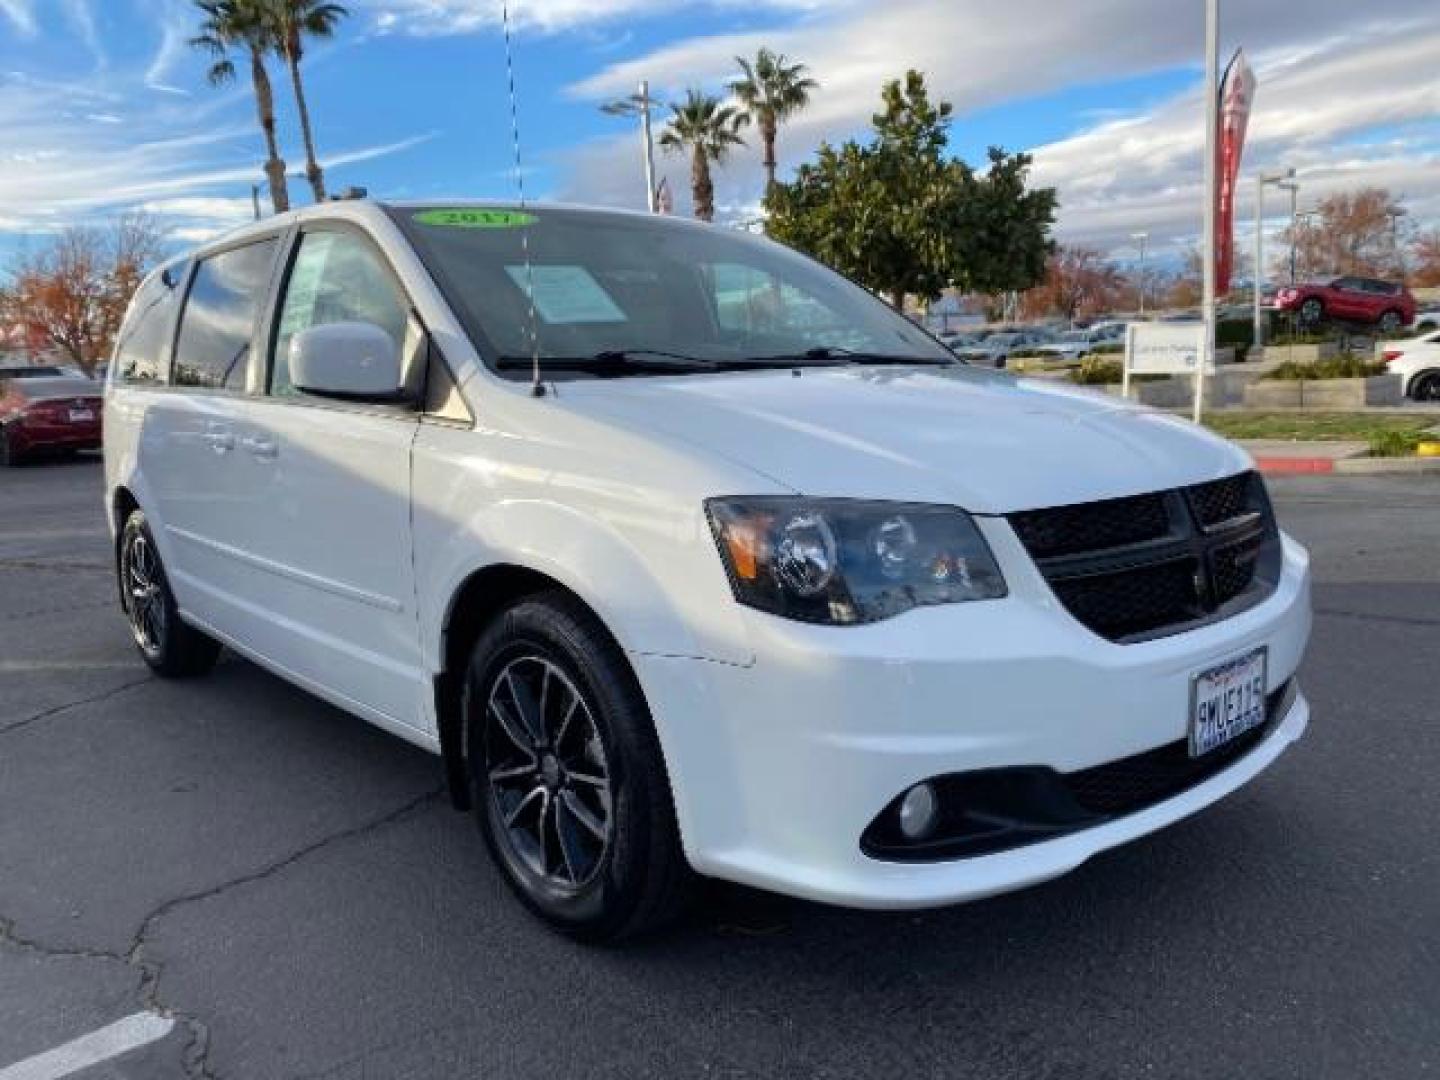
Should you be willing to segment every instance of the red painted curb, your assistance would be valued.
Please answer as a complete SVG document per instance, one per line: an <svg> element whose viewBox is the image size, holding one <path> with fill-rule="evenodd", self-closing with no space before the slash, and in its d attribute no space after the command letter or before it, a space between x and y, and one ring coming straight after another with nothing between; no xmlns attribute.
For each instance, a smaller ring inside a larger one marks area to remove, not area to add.
<svg viewBox="0 0 1440 1080"><path fill-rule="evenodd" d="M1256 458L1256 464L1262 473L1271 474L1326 474L1335 472L1335 460L1330 458L1265 458Z"/></svg>

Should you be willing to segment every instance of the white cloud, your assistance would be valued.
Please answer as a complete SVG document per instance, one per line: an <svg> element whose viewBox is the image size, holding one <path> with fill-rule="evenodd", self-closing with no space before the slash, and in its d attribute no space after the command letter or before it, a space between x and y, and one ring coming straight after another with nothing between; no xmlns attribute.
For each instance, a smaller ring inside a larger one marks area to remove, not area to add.
<svg viewBox="0 0 1440 1080"><path fill-rule="evenodd" d="M109 62L100 39L100 35L88 0L61 0L62 8L66 19L87 49L95 59L97 66L104 67Z"/></svg>
<svg viewBox="0 0 1440 1080"><path fill-rule="evenodd" d="M839 140L866 129L882 83L911 66L925 71L933 94L956 104L956 132L963 132L967 112L1083 84L1108 82L1186 66L1200 70L1203 6L1192 0L1132 0L1064 5L1044 0L894 0L773 30L689 38L611 65L568 88L569 96L588 105L629 90L646 77L661 96L676 95L688 84L720 88L733 74L735 57L767 45L808 63L822 84L811 108L782 130L779 147L782 169L808 158L820 139ZM1440 80L1435 79L1440 23L1433 0L1306 0L1303 20L1293 5L1260 2L1224 6L1224 47L1245 42L1261 79L1245 168L1282 156L1303 169L1309 196L1356 183L1362 172L1346 164L1364 155L1367 129L1440 115ZM1060 235L1106 246L1128 241L1129 232L1146 227L1175 240L1198 231L1198 180L1202 131L1198 88L1130 117L1101 119L1086 132L1036 149L1036 180L1060 188ZM618 134L567 154L566 198L634 205L644 195L633 134ZM1440 216L1430 196L1440 178L1433 146L1428 153L1386 154L1365 179L1405 191L1417 216ZM762 186L753 146L716 173L717 204L752 205ZM678 195L688 190L688 170L683 159L661 159Z"/></svg>
<svg viewBox="0 0 1440 1080"><path fill-rule="evenodd" d="M160 41L144 75L144 83L152 89L181 94L188 93L172 85L170 81L174 71L188 51L188 41L193 33L193 11L177 0L166 0L159 12Z"/></svg>
<svg viewBox="0 0 1440 1080"><path fill-rule="evenodd" d="M35 17L31 0L0 0L0 15L6 16L22 36L33 37L38 31L38 27Z"/></svg>
<svg viewBox="0 0 1440 1080"><path fill-rule="evenodd" d="M500 0L353 0L351 7L369 12L374 25L380 32L427 36L463 34L493 28L501 23L502 6ZM546 33L637 16L674 14L680 5L674 0L510 0L509 11L512 26L537 28ZM848 6L847 0L706 0L705 7L751 10L757 7L806 11Z"/></svg>

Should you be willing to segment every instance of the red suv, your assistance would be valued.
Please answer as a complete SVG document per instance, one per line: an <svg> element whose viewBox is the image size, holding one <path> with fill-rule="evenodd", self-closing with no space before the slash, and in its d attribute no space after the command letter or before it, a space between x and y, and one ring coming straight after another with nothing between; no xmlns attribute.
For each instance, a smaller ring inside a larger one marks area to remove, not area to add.
<svg viewBox="0 0 1440 1080"><path fill-rule="evenodd" d="M1392 332L1411 323L1416 315L1416 300L1405 286L1357 276L1341 276L1319 283L1307 283L1280 289L1276 295L1276 306L1281 310L1297 312L1302 322L1311 323L1328 320L1376 324L1382 332Z"/></svg>
<svg viewBox="0 0 1440 1080"><path fill-rule="evenodd" d="M99 449L102 440L101 415L103 402L101 387L91 379L62 375L55 376L21 377L0 373L0 465L15 464L31 453L51 451L68 452L85 449Z"/></svg>

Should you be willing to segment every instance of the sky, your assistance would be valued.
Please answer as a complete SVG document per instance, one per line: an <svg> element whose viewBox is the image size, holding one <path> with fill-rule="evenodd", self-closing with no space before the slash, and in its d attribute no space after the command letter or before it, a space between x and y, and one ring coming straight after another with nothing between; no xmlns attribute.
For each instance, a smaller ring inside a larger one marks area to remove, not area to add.
<svg viewBox="0 0 1440 1080"><path fill-rule="evenodd" d="M1133 232L1148 232L1151 258L1176 258L1195 243L1200 228L1203 3L1199 0L555 0L513 0L510 6L521 162L517 178L499 0L344 0L351 13L334 43L312 47L304 70L330 189L359 184L380 197L442 200L448 196L515 198L522 178L527 197L643 207L640 142L634 121L602 115L597 106L649 79L656 98L675 101L691 85L723 92L738 56L767 45L807 64L821 85L810 108L780 131L781 175L812 156L819 141L864 136L882 84L913 66L926 74L934 95L955 105L951 152L978 163L990 144L1034 154L1033 181L1059 189L1058 239L1133 258ZM191 0L0 0L0 265L67 224L96 223L137 207L158 216L179 244L201 241L251 218L251 184L260 183L263 148L244 66L231 86L210 86L206 58L188 45L198 19ZM1374 182L1403 197L1414 225L1440 224L1440 3L1432 0L1222 0L1222 54L1243 45L1260 80L1241 177L1280 166L1298 170L1301 209L1330 193ZM716 202L722 219L754 217L763 184L757 147L750 144L716 171ZM295 200L308 199L299 136L283 71L274 70L283 145ZM688 161L657 151L657 164L688 213ZM1240 243L1252 226L1254 181L1241 184ZM1269 196L1266 231L1283 227L1282 197Z"/></svg>

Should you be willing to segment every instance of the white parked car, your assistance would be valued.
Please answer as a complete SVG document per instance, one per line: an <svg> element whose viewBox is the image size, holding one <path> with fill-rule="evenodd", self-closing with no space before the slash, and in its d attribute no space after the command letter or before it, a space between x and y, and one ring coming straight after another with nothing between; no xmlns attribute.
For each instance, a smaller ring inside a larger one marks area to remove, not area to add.
<svg viewBox="0 0 1440 1080"><path fill-rule="evenodd" d="M1089 355L1099 346L1109 344L1116 340L1108 331L1091 329L1063 331L1058 337L1047 343L1037 346L1037 351L1045 355L1067 360L1079 360Z"/></svg>
<svg viewBox="0 0 1440 1080"><path fill-rule="evenodd" d="M564 931L592 940L636 933L675 912L697 873L853 907L920 909L1036 884L1207 806L1256 776L1305 730L1309 711L1295 678L1310 628L1308 556L1278 530L1264 486L1244 452L1190 424L1095 394L964 367L930 336L842 277L764 238L672 218L569 208L345 202L324 204L251 225L172 264L143 284L120 337L105 400L105 470L123 604L140 654L161 676L199 675L225 645L337 706L440 755L456 806L472 808L501 873L530 909Z"/></svg>
<svg viewBox="0 0 1440 1080"><path fill-rule="evenodd" d="M1403 393L1414 400L1431 402L1440 401L1440 331L1434 331L1410 339L1385 342L1382 346L1382 356L1390 372L1401 376Z"/></svg>
<svg viewBox="0 0 1440 1080"><path fill-rule="evenodd" d="M1000 369L1006 368L1011 355L1018 351L1032 349L1050 341L1050 335L1041 331L993 332L974 344L954 349L955 355L970 363Z"/></svg>

